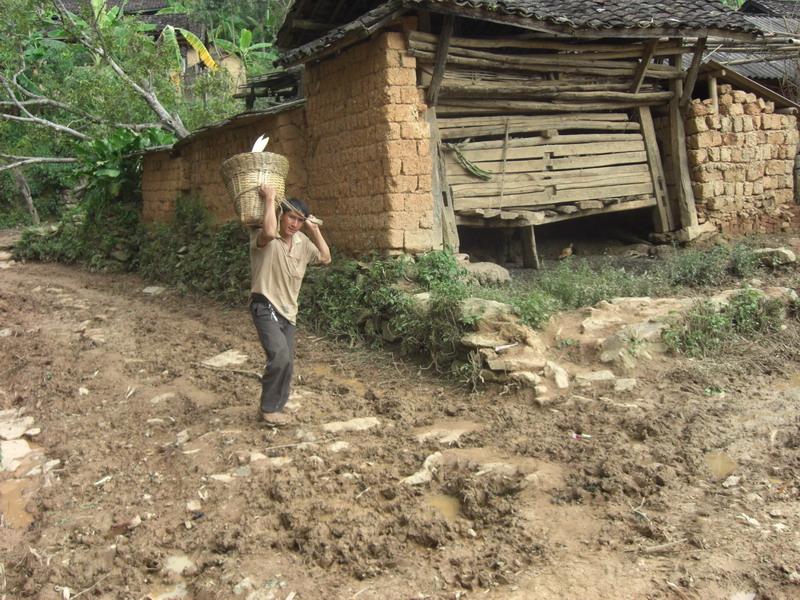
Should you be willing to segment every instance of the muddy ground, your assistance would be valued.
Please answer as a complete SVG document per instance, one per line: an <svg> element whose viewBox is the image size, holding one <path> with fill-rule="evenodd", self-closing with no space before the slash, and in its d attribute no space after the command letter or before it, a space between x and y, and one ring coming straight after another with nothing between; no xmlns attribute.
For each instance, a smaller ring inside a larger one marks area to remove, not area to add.
<svg viewBox="0 0 800 600"><path fill-rule="evenodd" d="M0 273L0 410L23 410L31 453L0 475L0 598L263 599L560 598L790 599L800 597L800 453L800 365L791 358L797 331L793 323L769 351L748 348L724 361L650 360L632 367L639 386L624 392L602 389L563 392L541 407L528 393L504 386L471 393L382 352L344 348L329 340L300 334L292 409L297 424L275 432L256 420L257 379L263 358L246 308L226 309L201 297L143 293L148 284L133 276L93 274L60 265L16 264ZM436 451L444 455L430 482L412 486L404 482ZM200 364L231 348L247 355L246 361L225 371ZM367 430L347 431L328 424L357 418Z"/></svg>

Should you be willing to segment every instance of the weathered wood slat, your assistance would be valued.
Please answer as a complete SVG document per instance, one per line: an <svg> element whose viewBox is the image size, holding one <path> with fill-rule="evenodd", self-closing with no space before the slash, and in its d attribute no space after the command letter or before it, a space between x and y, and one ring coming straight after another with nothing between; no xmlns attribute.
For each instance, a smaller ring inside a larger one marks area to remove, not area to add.
<svg viewBox="0 0 800 600"><path fill-rule="evenodd" d="M589 172L580 176L561 174L546 179L542 178L529 181L508 181L507 177L504 184L499 178L497 182L492 181L460 184L451 184L452 193L457 207L459 199L492 196L499 196L503 191L502 201L506 195L542 192L547 188L552 188L558 193L568 190L580 190L596 188L611 185L626 185L647 184L651 182L649 173L646 169L638 172L620 173L612 175L594 175ZM583 200L588 198L579 198Z"/></svg>
<svg viewBox="0 0 800 600"><path fill-rule="evenodd" d="M496 52L487 52L469 49L462 45L453 43L450 51L452 56L494 61L496 67L544 65L550 67L552 71L571 67L621 69L629 70L632 74L638 63L632 60L599 60L595 57L578 54L508 54ZM436 44L426 41L411 39L409 43L410 50L417 51L435 53ZM653 71L677 76L676 69L667 65L653 64ZM638 54L641 56L643 50Z"/></svg>
<svg viewBox="0 0 800 600"><path fill-rule="evenodd" d="M603 68L590 65L585 66L563 65L558 65L543 63L528 63L516 62L512 64L506 63L499 63L495 58L489 59L468 57L456 55L448 56L448 65L452 64L467 66L543 73L558 72L595 76L602 76L621 77L629 79L634 75L635 63L614 68ZM680 71L676 69L668 70L660 69L648 70L648 77L662 79L674 79L680 76ZM408 48L408 53L420 61L432 64L435 63L435 53L412 48Z"/></svg>
<svg viewBox="0 0 800 600"><path fill-rule="evenodd" d="M558 173L564 171L570 172L574 170L589 169L593 170L620 165L646 167L647 152L627 152L584 157L573 157L554 159L524 160L514 160L506 162L506 180L536 180L539 173ZM448 182L452 184L482 181L480 179L464 170L462 166L453 158L447 158L446 163L448 174ZM479 167L496 175L502 166L501 162L481 162Z"/></svg>
<svg viewBox="0 0 800 600"><path fill-rule="evenodd" d="M446 59L449 64L517 71L529 71L535 73L549 73L553 72L589 75L601 75L613 77L623 77L630 79L633 75L637 64L620 61L620 66L610 67L603 67L591 64L589 60L586 65L563 64L555 61L511 60L499 60L497 55L493 55L489 58L476 58L453 54ZM665 69L648 69L647 76L654 79L674 79L680 76L680 71L676 69ZM422 62L435 63L436 59L436 53L409 47L408 53Z"/></svg>
<svg viewBox="0 0 800 600"><path fill-rule="evenodd" d="M495 126L504 124L508 118L510 124L522 123L533 126L542 125L549 127L554 123L568 123L574 120L586 121L590 120L599 121L629 121L629 116L624 113L590 113L551 115L536 117L521 115L511 115L500 117L463 117L439 118L437 122L440 130L445 130L449 128L475 125L482 126L490 125Z"/></svg>
<svg viewBox="0 0 800 600"><path fill-rule="evenodd" d="M642 129L642 133L648 157L648 165L654 185L654 193L657 204L657 209L654 213L654 225L657 232L662 233L674 229L672 216L669 204L662 162L657 142L651 113L649 107L640 107L638 111L638 116Z"/></svg>
<svg viewBox="0 0 800 600"><path fill-rule="evenodd" d="M533 39L499 38L484 39L476 38L453 37L451 42L453 46L468 48L486 48L490 49L499 48L537 49L562 50L572 52L610 53L627 53L632 57L641 56L646 40L642 43L633 43L629 44L560 42L550 39ZM415 31L410 31L408 36L409 40L421 41L431 43L435 43L438 39L437 35ZM681 44L665 45L660 54L674 54L682 49Z"/></svg>
<svg viewBox="0 0 800 600"><path fill-rule="evenodd" d="M443 108L448 110L442 114L472 111L480 111L486 114L502 114L513 112L518 114L531 113L537 114L605 110L618 110L647 105L658 105L669 101L672 95L670 92L664 93L650 94L635 98L630 95L629 99L613 99L606 101L600 101L596 98L586 98L583 102L579 101L566 102L561 100L543 101L539 102L526 100L470 98L452 98L442 99L441 104Z"/></svg>
<svg viewBox="0 0 800 600"><path fill-rule="evenodd" d="M530 211L522 210L514 211L518 216L516 220L485 219L482 215L472 214L475 210L460 211L456 216L457 225L468 227L494 228L525 227L556 222L600 214L617 212L647 208L655 205L655 199L651 197L645 198L638 197L633 199L628 199L599 208L585 209L569 215L560 214L551 216L546 216L543 210Z"/></svg>
<svg viewBox="0 0 800 600"><path fill-rule="evenodd" d="M535 146L509 147L506 156L508 160L543 158L546 154L553 157L582 156L623 152L640 152L645 151L644 141L641 139L636 141L605 143L600 142L568 144L551 144ZM480 165L484 162L502 160L502 149L489 149L471 150L467 145L459 150L468 160Z"/></svg>
<svg viewBox="0 0 800 600"><path fill-rule="evenodd" d="M638 133L601 133L599 134L557 134L551 137L537 136L514 138L508 139L508 147L517 147L556 144L598 142L611 142L634 141L642 140L642 135ZM504 140L487 140L475 142L467 142L459 146L470 150L501 148L504 144Z"/></svg>
<svg viewBox="0 0 800 600"><path fill-rule="evenodd" d="M574 120L576 121L562 122L554 121L549 124L541 121L537 124L509 123L509 135L524 133L539 132L549 129L556 129L562 131L572 131L581 130L604 131L631 132L639 131L640 127L638 123L626 122L614 122ZM482 136L503 135L504 130L502 126L471 127L453 128L441 131L441 139L444 141Z"/></svg>
<svg viewBox="0 0 800 600"><path fill-rule="evenodd" d="M620 185L594 186L589 188L569 190L558 192L550 188L540 192L513 194L509 193L504 196L501 203L499 197L472 196L454 197L454 210L459 211L464 209L492 207L498 208L535 208L540 205L568 202L575 202L583 200L604 199L629 196L646 195L652 196L653 192L652 182L633 185Z"/></svg>

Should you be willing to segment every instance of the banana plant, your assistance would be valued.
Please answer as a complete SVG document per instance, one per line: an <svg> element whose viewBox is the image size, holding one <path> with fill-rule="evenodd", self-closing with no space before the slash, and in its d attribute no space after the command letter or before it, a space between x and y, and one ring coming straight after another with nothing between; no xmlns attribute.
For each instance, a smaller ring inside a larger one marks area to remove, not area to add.
<svg viewBox="0 0 800 600"><path fill-rule="evenodd" d="M219 37L214 39L213 44L227 53L239 56L247 69L250 65L255 53L260 53L272 47L272 44L267 42L252 43L253 37L252 31L246 28L242 28L239 33L238 41L234 42L230 40Z"/></svg>
<svg viewBox="0 0 800 600"><path fill-rule="evenodd" d="M176 32L180 34L197 53L200 59L210 71L215 71L220 67L213 58L203 42L192 32L182 28L167 25L162 31L160 38L170 47L174 49L176 56L177 63L180 64L181 58L180 49L178 44Z"/></svg>

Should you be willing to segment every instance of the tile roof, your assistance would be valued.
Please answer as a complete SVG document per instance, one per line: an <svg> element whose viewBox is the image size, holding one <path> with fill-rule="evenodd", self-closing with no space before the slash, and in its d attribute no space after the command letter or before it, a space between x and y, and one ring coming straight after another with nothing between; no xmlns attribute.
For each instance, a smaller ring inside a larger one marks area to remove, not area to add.
<svg viewBox="0 0 800 600"><path fill-rule="evenodd" d="M644 29L653 28L705 30L714 29L743 32L753 31L752 26L735 11L722 5L718 0L505 0L427 0L425 4L454 5L460 7L495 11L509 15L525 17L577 29ZM409 3L421 3L423 0L413 0Z"/></svg>

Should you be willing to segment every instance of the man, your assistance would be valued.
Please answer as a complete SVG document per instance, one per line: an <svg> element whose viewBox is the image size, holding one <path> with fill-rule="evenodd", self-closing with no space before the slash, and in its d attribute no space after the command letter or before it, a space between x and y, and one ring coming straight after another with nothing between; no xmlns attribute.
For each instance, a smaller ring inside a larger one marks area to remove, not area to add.
<svg viewBox="0 0 800 600"><path fill-rule="evenodd" d="M261 419L271 426L281 426L290 422L290 418L281 412L288 400L292 375L295 344L295 324L298 308L298 295L308 264L327 264L331 262L330 250L317 225L311 222L308 206L302 200L292 199L285 202L292 208L281 210L279 221L274 206L276 193L273 188L262 184L258 192L266 203L262 227L250 231L251 292L251 314L263 348L267 356L267 364L263 375L260 402Z"/></svg>

